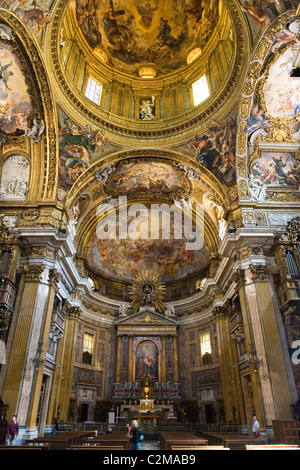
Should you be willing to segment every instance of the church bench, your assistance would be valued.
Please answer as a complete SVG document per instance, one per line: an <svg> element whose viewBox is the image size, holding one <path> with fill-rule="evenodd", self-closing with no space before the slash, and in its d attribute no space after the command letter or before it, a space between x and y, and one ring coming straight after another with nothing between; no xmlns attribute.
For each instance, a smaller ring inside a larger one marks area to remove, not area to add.
<svg viewBox="0 0 300 470"><path fill-rule="evenodd" d="M49 448L48 446L40 445L28 445L24 444L26 445L0 445L0 451L3 450L33 450L31 451L40 450L48 450Z"/></svg>
<svg viewBox="0 0 300 470"><path fill-rule="evenodd" d="M286 444L278 445L274 444L276 445L268 444L270 445L246 445L246 450L300 450L300 447L296 445L284 445Z"/></svg>
<svg viewBox="0 0 300 470"><path fill-rule="evenodd" d="M159 432L159 443L162 449L170 449L172 445L183 446L204 446L208 444L207 440L194 435L187 432L178 432L175 431L171 432Z"/></svg>
<svg viewBox="0 0 300 470"><path fill-rule="evenodd" d="M240 435L236 433L218 432L202 432L197 434L202 437L206 437L208 440L208 445L219 445L217 444L223 445L232 449L245 449L246 445L268 445L268 440L260 437L259 439L252 436L244 435Z"/></svg>
<svg viewBox="0 0 300 470"><path fill-rule="evenodd" d="M48 445L51 450L57 450L64 449L68 446L75 443L80 444L84 443L90 437L95 435L95 431L70 431L66 432L59 432L56 434L50 434L42 437L38 437L33 439L27 440L27 444L32 444L34 445L39 444L44 445Z"/></svg>
<svg viewBox="0 0 300 470"><path fill-rule="evenodd" d="M203 446L199 445L197 446L171 446L171 450L178 450L182 451L185 450L191 451L190 450L213 450L231 450L227 447L221 446L211 446L205 445Z"/></svg>
<svg viewBox="0 0 300 470"><path fill-rule="evenodd" d="M83 445L79 446L75 445L71 445L71 446L66 448L66 450L102 450L117 451L121 451L125 450L123 446L105 445L107 446L97 445Z"/></svg>

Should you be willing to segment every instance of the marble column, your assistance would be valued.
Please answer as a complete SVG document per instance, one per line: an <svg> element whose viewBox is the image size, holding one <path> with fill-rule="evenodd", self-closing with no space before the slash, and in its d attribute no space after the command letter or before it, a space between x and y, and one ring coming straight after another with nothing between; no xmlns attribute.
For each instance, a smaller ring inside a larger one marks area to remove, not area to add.
<svg viewBox="0 0 300 470"><path fill-rule="evenodd" d="M161 337L162 341L162 354L161 375L162 375L161 380L163 383L167 382L167 376L166 357L166 336L164 335Z"/></svg>
<svg viewBox="0 0 300 470"><path fill-rule="evenodd" d="M61 364L60 372L61 371L60 387L58 397L57 404L60 409L59 420L64 421L68 420L69 407L72 384L76 339L76 333L79 319L81 315L81 309L77 306L71 306L68 302L64 302L63 309L66 316L65 327L65 331L62 339L61 356L57 361Z"/></svg>
<svg viewBox="0 0 300 470"><path fill-rule="evenodd" d="M49 289L46 306L45 307L45 317L44 322L43 329L41 333L41 337L40 344L43 345L43 357L45 357L49 336L51 319L53 311L54 301L55 294L58 292L58 283L60 280L60 275L56 269L49 269ZM36 367L35 381L32 394L30 410L29 417L27 425L30 429L35 427L38 409L40 398L40 392L42 384L43 375L44 369L44 359L39 368ZM44 407L48 404L44 403Z"/></svg>
<svg viewBox="0 0 300 470"><path fill-rule="evenodd" d="M9 404L8 414L17 414L20 427L26 427L32 401L35 390L34 385L37 371L43 356L43 352L41 348L41 341L43 328L45 323L47 299L49 291L48 280L48 271L43 264L30 264L24 266L24 284L19 305L18 312L13 312L17 317L14 336L10 353L3 393L3 400Z"/></svg>
<svg viewBox="0 0 300 470"><path fill-rule="evenodd" d="M130 334L129 336L128 341L128 362L127 381L130 383L134 382L133 381L133 343L133 338Z"/></svg>
<svg viewBox="0 0 300 470"><path fill-rule="evenodd" d="M272 426L272 419L292 419L290 407L292 400L283 356L271 287L270 271L267 265L250 265L247 269L239 275L244 274L244 282L239 289L246 341L256 415L262 427Z"/></svg>
<svg viewBox="0 0 300 470"><path fill-rule="evenodd" d="M122 355L122 337L123 336L119 335L117 337L117 343L116 366L116 370L115 383L120 383L121 381L121 373Z"/></svg>
<svg viewBox="0 0 300 470"><path fill-rule="evenodd" d="M179 383L178 372L178 345L177 336L173 336L172 338L173 344L173 382L175 383Z"/></svg>
<svg viewBox="0 0 300 470"><path fill-rule="evenodd" d="M227 302L222 306L218 306L213 309L213 315L217 328L221 375L222 391L224 405L225 417L226 422L238 422L244 425L245 421L245 416L241 388L240 378L237 365L238 365L236 346L230 334L229 320L229 316L231 312L231 305Z"/></svg>

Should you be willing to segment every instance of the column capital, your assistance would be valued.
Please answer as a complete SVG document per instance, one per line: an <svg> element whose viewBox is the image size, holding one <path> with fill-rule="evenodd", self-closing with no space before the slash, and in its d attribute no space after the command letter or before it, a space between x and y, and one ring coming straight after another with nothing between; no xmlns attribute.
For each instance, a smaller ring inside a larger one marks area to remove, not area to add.
<svg viewBox="0 0 300 470"><path fill-rule="evenodd" d="M232 277L232 281L236 284L236 288L237 290L241 288L244 284L245 286L245 271L242 269L237 269L236 273L235 271Z"/></svg>
<svg viewBox="0 0 300 470"><path fill-rule="evenodd" d="M225 319L225 318L229 317L230 313L231 313L232 309L229 302L228 301L222 306L218 306L214 307L212 313L215 320Z"/></svg>
<svg viewBox="0 0 300 470"><path fill-rule="evenodd" d="M30 282L38 282L41 280L41 276L45 268L45 265L41 264L37 265L33 264L28 264L30 265L24 265L25 279L25 281Z"/></svg>
<svg viewBox="0 0 300 470"><path fill-rule="evenodd" d="M80 318L82 312L80 307L76 306L72 306L67 300L64 300L62 308L63 312L68 319L72 319L77 320Z"/></svg>
<svg viewBox="0 0 300 470"><path fill-rule="evenodd" d="M49 272L49 285L53 286L56 292L60 291L58 285L61 280L61 275L58 271L57 269L50 269Z"/></svg>
<svg viewBox="0 0 300 470"><path fill-rule="evenodd" d="M254 265L250 264L249 267L250 270L254 281L267 281L269 280L270 270L270 266L268 265Z"/></svg>

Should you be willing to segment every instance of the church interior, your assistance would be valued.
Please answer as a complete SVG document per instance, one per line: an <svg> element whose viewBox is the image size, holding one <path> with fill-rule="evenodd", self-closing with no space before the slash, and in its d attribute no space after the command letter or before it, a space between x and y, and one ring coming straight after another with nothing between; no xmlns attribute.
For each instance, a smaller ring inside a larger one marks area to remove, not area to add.
<svg viewBox="0 0 300 470"><path fill-rule="evenodd" d="M166 433L190 433L184 445L219 444L230 447L225 433L246 449L245 444L300 446L300 9L298 0L48 0L0 0L0 429L0 446L6 446L8 424L16 414L19 430L15 446L49 442L54 421L58 423L58 435L104 436L110 426L113 433L126 433L126 425L136 419L146 439L158 441L161 448L171 448ZM253 438L253 416L259 421L261 439Z"/></svg>

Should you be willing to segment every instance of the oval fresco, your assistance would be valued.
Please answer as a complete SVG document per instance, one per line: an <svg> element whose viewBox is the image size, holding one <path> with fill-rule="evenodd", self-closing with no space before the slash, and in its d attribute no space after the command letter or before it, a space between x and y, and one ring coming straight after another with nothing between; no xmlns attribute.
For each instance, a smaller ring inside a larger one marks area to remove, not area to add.
<svg viewBox="0 0 300 470"><path fill-rule="evenodd" d="M137 66L152 63L163 73L174 70L186 63L188 53L195 47L203 48L208 41L219 19L219 6L220 0L183 0L175 1L143 0L139 1L103 0L92 1L84 0L77 0L76 14L79 27L91 48L102 49L109 58L113 66L131 73L135 74Z"/></svg>
<svg viewBox="0 0 300 470"><path fill-rule="evenodd" d="M121 281L131 281L141 272L149 270L158 273L163 282L170 282L176 279L185 279L190 276L203 271L209 265L209 253L207 247L201 244L200 249L187 249L186 239L182 230L183 236L175 239L173 230L174 226L170 228L170 237L165 236L160 224L159 231L152 230L156 223L155 219L153 226L150 219L147 221L140 218L140 224L136 226L136 232L141 236L134 239L135 235L132 231L130 238L129 236L122 238L117 236L106 239L100 237L99 231L90 238L87 245L86 254L86 261L88 266L97 273L106 277L117 279ZM119 230L122 224L117 221L116 225L117 229L115 233L120 234ZM128 232L129 234L130 223L135 220L130 218L128 226ZM147 232L151 226L152 236ZM166 223L165 215L162 220ZM171 218L171 224L175 220Z"/></svg>
<svg viewBox="0 0 300 470"><path fill-rule="evenodd" d="M267 110L272 117L279 118L291 118L300 112L300 77L291 77L290 75L295 56L290 47L284 52L270 68L269 75L263 88Z"/></svg>

